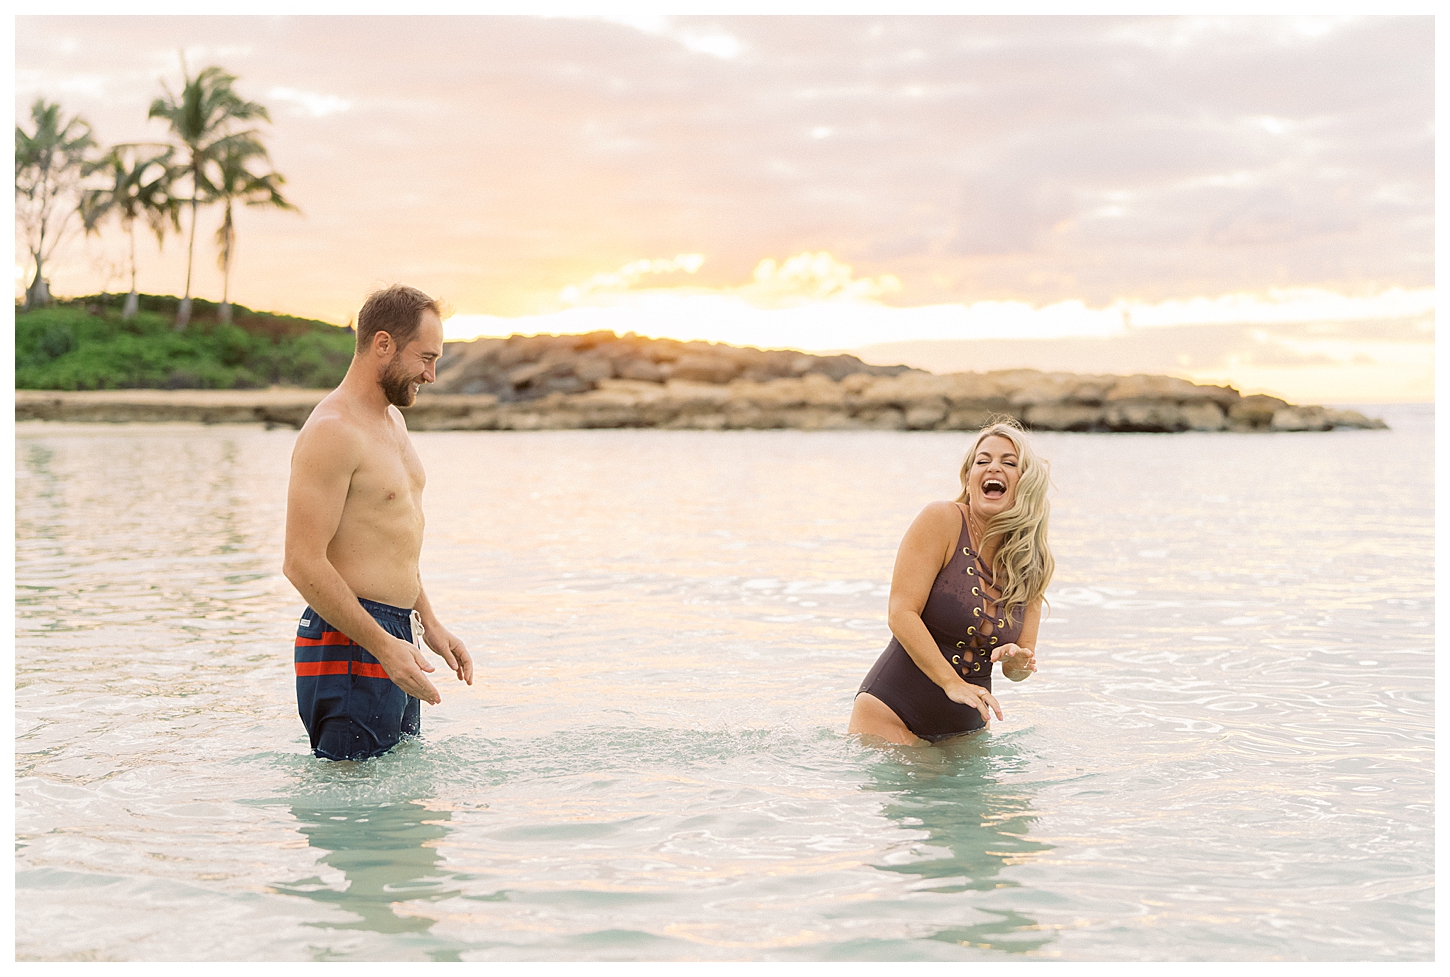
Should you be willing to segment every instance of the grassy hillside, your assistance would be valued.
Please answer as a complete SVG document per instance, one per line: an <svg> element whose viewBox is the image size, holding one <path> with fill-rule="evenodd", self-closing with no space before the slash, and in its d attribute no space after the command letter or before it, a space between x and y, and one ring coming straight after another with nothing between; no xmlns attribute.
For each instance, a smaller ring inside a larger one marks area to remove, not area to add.
<svg viewBox="0 0 1450 977"><path fill-rule="evenodd" d="M340 381L352 356L354 339L351 331L318 321L258 312L234 305L232 325L219 323L216 304L194 299L192 321L182 333L172 328L177 301L173 296L140 296L140 314L128 323L119 318L125 296L103 295L75 299L30 312L16 312L16 388L76 390L134 388L191 388L240 389L282 384L309 387L333 387Z"/></svg>

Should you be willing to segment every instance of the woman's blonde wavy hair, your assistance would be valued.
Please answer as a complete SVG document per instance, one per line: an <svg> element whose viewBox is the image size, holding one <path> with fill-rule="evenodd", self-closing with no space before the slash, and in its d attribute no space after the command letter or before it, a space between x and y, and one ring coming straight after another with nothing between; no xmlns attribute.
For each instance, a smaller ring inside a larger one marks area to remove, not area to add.
<svg viewBox="0 0 1450 977"><path fill-rule="evenodd" d="M1010 615L1044 598L1045 591L1056 567L1048 543L1048 526L1050 506L1047 500L1050 477L1048 461L1035 454L1015 418L990 421L978 434L961 467L960 476L963 489L956 501L968 503L968 477L974 459L982 442L988 437L999 436L1011 441L1018 456L1019 474L1014 505L988 520L978 544L978 550L985 550L987 542L995 538L999 540L990 571L1002 594L1002 601Z"/></svg>

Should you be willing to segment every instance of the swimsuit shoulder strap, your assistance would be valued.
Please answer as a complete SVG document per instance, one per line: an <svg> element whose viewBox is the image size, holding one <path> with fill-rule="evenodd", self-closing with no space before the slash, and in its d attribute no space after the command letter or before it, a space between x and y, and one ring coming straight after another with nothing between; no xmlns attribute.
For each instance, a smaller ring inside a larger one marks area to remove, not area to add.
<svg viewBox="0 0 1450 977"><path fill-rule="evenodd" d="M970 533L970 525L966 515L965 508L961 502L954 503L957 508L962 521L962 528L960 532L958 543L959 550L964 539L965 545L970 552L975 558L976 553Z"/></svg>

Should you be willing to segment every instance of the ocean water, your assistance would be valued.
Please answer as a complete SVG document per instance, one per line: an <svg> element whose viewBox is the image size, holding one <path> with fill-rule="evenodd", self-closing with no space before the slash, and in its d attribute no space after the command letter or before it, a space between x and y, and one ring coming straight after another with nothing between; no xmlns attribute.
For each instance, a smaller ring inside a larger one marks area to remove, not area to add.
<svg viewBox="0 0 1450 977"><path fill-rule="evenodd" d="M870 748L844 735L854 690L887 641L886 590L899 536L924 503L953 496L967 435L924 432L666 432L420 433L414 439L429 471L423 575L434 605L479 662L472 689L438 670L442 704L424 708L424 736L373 762L330 763L312 758L295 708L290 647L301 602L280 572L290 431L229 427L19 424L16 439L16 957L35 960L1433 960L1433 410L1427 406L1383 408L1392 431L1312 434L1036 435L1054 470L1052 541L1058 566L1031 680L997 683L1006 718L980 734L928 748Z"/></svg>

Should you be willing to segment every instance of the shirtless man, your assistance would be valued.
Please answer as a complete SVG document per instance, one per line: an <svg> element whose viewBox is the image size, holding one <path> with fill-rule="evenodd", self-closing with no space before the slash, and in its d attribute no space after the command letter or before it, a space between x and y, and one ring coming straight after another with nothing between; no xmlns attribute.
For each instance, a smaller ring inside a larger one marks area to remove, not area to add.
<svg viewBox="0 0 1450 977"><path fill-rule="evenodd" d="M466 647L439 622L422 587L418 566L425 522L421 505L425 474L398 407L412 406L422 383L433 382L444 335L438 303L413 287L392 286L370 294L358 315L355 356L341 385L319 403L299 433L292 456L286 521L284 572L306 601L295 646L298 706L316 756L329 759L357 759L381 755L397 743L401 735L420 732L420 699L436 705L442 698L424 673L435 671L413 640L419 629L428 646L465 682L472 685L473 664Z"/></svg>

